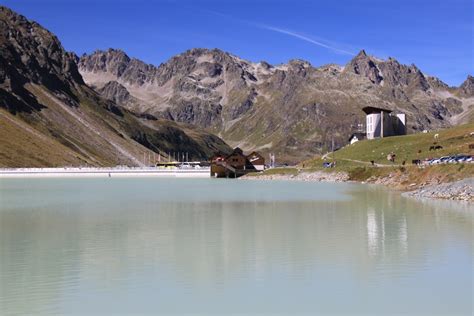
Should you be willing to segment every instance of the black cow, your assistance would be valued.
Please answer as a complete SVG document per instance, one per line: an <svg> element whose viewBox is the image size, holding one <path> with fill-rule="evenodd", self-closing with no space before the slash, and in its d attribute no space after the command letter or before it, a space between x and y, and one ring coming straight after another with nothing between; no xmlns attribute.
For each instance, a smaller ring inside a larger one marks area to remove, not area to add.
<svg viewBox="0 0 474 316"><path fill-rule="evenodd" d="M434 146L430 146L429 151L438 150L444 148L442 146L438 145Z"/></svg>

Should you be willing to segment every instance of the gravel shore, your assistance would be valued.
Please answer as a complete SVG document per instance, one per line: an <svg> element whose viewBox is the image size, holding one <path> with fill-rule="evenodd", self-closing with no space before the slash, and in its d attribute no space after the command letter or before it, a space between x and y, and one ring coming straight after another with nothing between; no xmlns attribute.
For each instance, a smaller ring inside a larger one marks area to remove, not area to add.
<svg viewBox="0 0 474 316"><path fill-rule="evenodd" d="M329 173L319 171L317 172L302 172L295 175L287 175L279 174L269 175L247 176L242 177L242 179L249 180L289 180L300 181L331 182L345 182L349 181L349 175L343 172Z"/></svg>
<svg viewBox="0 0 474 316"><path fill-rule="evenodd" d="M457 182L436 184L423 184L415 190L403 193L402 195L417 198L425 198L451 200L474 202L474 178L469 178ZM240 179L249 180L280 180L303 181L328 182L350 182L348 173L340 172L329 173L320 171L315 172L301 172L297 174L281 174L249 176L245 176ZM394 176L378 178L374 177L363 183L381 184L391 188L396 188L400 190L405 190L408 188L399 186L403 179Z"/></svg>
<svg viewBox="0 0 474 316"><path fill-rule="evenodd" d="M419 198L433 198L451 200L458 200L463 201L474 202L474 178L470 178L450 183L446 183L426 186L413 191L403 193L403 195L408 196Z"/></svg>

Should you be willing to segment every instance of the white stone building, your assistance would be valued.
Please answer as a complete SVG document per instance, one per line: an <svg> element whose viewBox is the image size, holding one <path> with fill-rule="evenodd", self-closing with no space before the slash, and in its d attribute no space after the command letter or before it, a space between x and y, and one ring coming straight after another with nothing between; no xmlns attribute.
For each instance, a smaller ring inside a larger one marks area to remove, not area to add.
<svg viewBox="0 0 474 316"><path fill-rule="evenodd" d="M379 108L369 106L362 109L366 114L366 133L367 139L381 138L385 137L401 135L406 135L406 115L402 113L398 114L395 114L390 110Z"/></svg>

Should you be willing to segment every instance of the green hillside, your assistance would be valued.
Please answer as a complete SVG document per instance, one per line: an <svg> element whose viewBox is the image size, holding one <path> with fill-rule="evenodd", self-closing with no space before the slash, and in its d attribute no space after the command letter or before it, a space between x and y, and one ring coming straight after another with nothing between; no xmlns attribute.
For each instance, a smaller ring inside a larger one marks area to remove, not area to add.
<svg viewBox="0 0 474 316"><path fill-rule="evenodd" d="M333 153L329 154L324 158L318 157L304 162L299 165L300 172L309 172L319 170L327 172L343 171L348 173L351 180L375 182L383 178L392 180L390 184L403 189L409 186L417 186L421 184L447 182L474 176L474 163L454 164L446 164L420 167L412 164L412 160L438 157L461 154L474 154L474 150L469 148L469 145L474 143L474 123L460 126L443 130L379 139L361 141L348 145ZM336 162L336 168L322 168L323 161ZM396 158L394 163L387 160L388 153L394 153ZM430 150L430 146L443 146L437 150ZM376 165L370 164L372 159Z"/></svg>
<svg viewBox="0 0 474 316"><path fill-rule="evenodd" d="M367 182L382 183L400 189L412 188L432 183L448 182L474 176L474 163L445 164L432 166L427 165L419 166L412 164L412 160L431 158L436 158L449 155L466 154L474 155L474 150L469 148L469 144L474 144L474 124L467 124L458 127L426 133L421 133L380 139L359 141L352 145L348 145L333 153L312 158L292 167L270 169L259 175L296 175L300 173L322 172L347 172L350 180ZM323 168L323 162L336 162L336 166L332 168ZM388 161L386 156L393 152L396 156L395 162ZM431 146L442 146L441 149L429 151ZM374 166L370 161L374 160Z"/></svg>
<svg viewBox="0 0 474 316"><path fill-rule="evenodd" d="M398 164L405 160L408 164L413 160L439 157L448 155L463 154L474 154L474 150L469 149L469 144L474 144L474 124L467 124L458 127L426 133L420 133L403 136L388 137L383 139L365 140L349 145L330 155L331 158L338 160L342 159L363 161L368 163L373 159L376 163L389 165L393 164L387 160L388 153L396 153L395 163ZM442 146L442 149L434 150L430 150L430 146ZM438 137L434 138L437 133Z"/></svg>

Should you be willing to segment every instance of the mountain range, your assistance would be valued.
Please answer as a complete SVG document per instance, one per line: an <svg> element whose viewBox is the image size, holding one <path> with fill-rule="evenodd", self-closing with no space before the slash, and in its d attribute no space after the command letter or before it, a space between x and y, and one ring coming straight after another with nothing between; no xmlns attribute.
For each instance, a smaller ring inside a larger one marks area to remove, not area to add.
<svg viewBox="0 0 474 316"><path fill-rule="evenodd" d="M118 48L80 56L65 51L57 37L36 23L0 5L0 166L140 165L148 162L146 158L155 153L165 157L171 152L188 152L192 159L205 159L217 151L227 152L237 145L246 151L255 150L276 153L279 161L295 162L327 150L334 144L338 147L345 145L349 134L357 130L364 121L363 106L376 106L406 113L409 132L447 127L474 121L474 78L469 76L460 87L450 87L437 78L425 74L414 65L405 65L392 58L381 60L362 51L344 66L332 64L316 67L304 60L292 60L285 64L273 65L263 61L255 63L217 49L191 49L157 66L130 57Z"/></svg>
<svg viewBox="0 0 474 316"><path fill-rule="evenodd" d="M217 49L191 49L158 66L147 64L117 49L111 49L81 56L78 63L80 72L86 83L106 98L133 112L174 121L192 124L216 134L232 146L238 146L246 150L254 150L276 152L280 159L295 161L328 150L334 142L338 147L347 143L347 137L366 121L361 109L366 106L375 106L406 113L409 132L447 127L473 120L474 96L473 90L474 80L470 75L459 88L450 87L437 78L425 74L414 65L404 65L392 58L382 60L369 55L363 50L347 64L343 66L333 64L316 67L304 60L292 60L285 64L273 66L265 62L254 63Z"/></svg>

